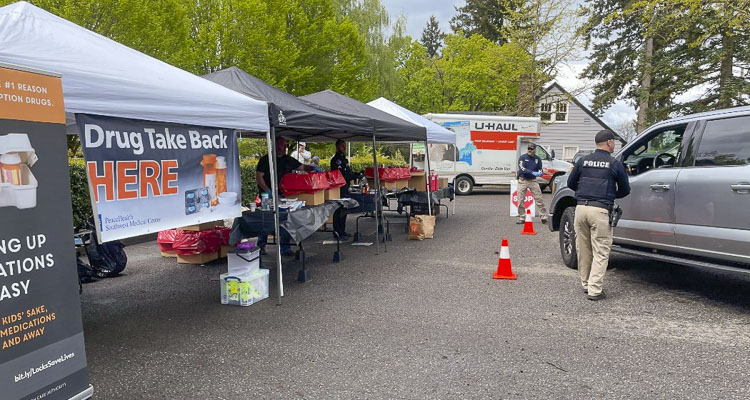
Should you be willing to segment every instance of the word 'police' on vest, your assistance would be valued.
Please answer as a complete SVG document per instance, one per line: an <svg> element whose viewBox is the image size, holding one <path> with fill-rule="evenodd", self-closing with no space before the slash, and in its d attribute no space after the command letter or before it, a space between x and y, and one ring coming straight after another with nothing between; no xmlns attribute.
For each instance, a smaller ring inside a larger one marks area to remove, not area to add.
<svg viewBox="0 0 750 400"><path fill-rule="evenodd" d="M583 167L602 168L606 168L606 169L610 168L610 162L608 161L585 160L584 160L583 163Z"/></svg>

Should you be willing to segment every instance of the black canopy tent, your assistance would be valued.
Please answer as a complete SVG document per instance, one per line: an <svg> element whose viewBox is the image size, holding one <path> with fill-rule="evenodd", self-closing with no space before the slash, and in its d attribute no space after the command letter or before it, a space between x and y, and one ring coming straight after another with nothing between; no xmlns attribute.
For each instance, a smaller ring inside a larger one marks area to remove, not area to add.
<svg viewBox="0 0 750 400"><path fill-rule="evenodd" d="M330 90L325 90L305 96L301 98L328 108L334 108L341 111L357 115L363 115L373 119L375 131L381 133L377 138L382 141L393 142L416 141L424 142L427 147L427 136L425 128L417 125L412 124L400 118L364 103ZM427 160L427 175L429 179L430 170L429 157ZM428 211L431 216L432 213L432 206L430 201L428 201ZM375 140L376 136L373 136L373 151L375 154ZM428 199L430 199L430 186L428 183L427 187L428 195ZM376 185L379 184L377 174L375 174L376 180ZM410 126L409 130L403 127L405 124Z"/></svg>
<svg viewBox="0 0 750 400"><path fill-rule="evenodd" d="M275 237L280 238L278 192L275 163L277 154L275 143L277 134L291 139L328 142L340 139L354 141L384 140L404 140L403 132L407 132L415 140L426 140L426 129L404 121L359 102L362 106L383 114L380 118L372 118L369 113L349 112L352 107L327 107L316 102L294 96L275 87L235 67L231 67L203 76L207 79L252 98L268 102L270 128L266 135L268 147L269 161L273 165L270 169L275 215ZM282 271L280 245L277 251L278 282L279 288L278 301L280 305L283 294ZM377 173L376 149L373 145L373 160L375 168L375 177L376 197L379 193L379 177ZM244 136L263 137L263 133L253 132L242 132ZM379 237L376 229L376 248L379 253ZM378 217L382 212L377 206L376 219L380 225ZM330 92L345 98L345 96Z"/></svg>

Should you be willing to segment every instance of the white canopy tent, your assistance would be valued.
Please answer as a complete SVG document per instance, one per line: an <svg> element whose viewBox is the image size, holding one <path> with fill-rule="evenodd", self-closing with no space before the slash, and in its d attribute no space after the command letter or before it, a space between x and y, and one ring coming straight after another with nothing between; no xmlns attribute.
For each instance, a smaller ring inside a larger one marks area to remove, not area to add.
<svg viewBox="0 0 750 400"><path fill-rule="evenodd" d="M382 97L367 103L367 104L380 110L407 121L425 128L427 133L427 142L432 143L451 144L455 145L456 139L455 133L433 122L426 118Z"/></svg>
<svg viewBox="0 0 750 400"><path fill-rule="evenodd" d="M425 143L425 156L427 168L427 176L429 177L430 166L429 153L429 143L450 144L454 146L455 153L456 134L426 118L407 109L387 99L381 97L368 103L367 104L380 110L417 125L425 127L427 135L427 139ZM453 202L453 214L455 214L455 199ZM454 177L455 175L455 161L454 163ZM412 152L410 144L410 153Z"/></svg>
<svg viewBox="0 0 750 400"><path fill-rule="evenodd" d="M77 131L74 114L81 113L191 125L232 129L240 131L265 132L271 150L268 104L246 96L149 56L50 13L24 1L0 8L0 62L56 73L62 76L63 93L70 134ZM279 263L279 303L283 292L280 260ZM278 217L276 219L276 237L279 237Z"/></svg>
<svg viewBox="0 0 750 400"><path fill-rule="evenodd" d="M19 2L0 8L0 62L35 68L61 74L66 112L89 114L261 132L267 132L269 128L268 107L265 102L255 100L151 57L52 14L26 2Z"/></svg>

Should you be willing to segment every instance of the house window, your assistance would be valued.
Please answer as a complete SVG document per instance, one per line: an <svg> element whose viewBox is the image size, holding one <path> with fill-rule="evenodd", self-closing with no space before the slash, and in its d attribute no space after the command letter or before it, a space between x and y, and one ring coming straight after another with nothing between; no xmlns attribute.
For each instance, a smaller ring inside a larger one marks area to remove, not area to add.
<svg viewBox="0 0 750 400"><path fill-rule="evenodd" d="M563 160L568 161L572 161L579 149L577 146L564 146L563 149Z"/></svg>
<svg viewBox="0 0 750 400"><path fill-rule="evenodd" d="M560 101L556 103L555 122L567 122L568 120L568 102L566 101Z"/></svg>
<svg viewBox="0 0 750 400"><path fill-rule="evenodd" d="M568 122L568 101L557 101L553 102L544 103L540 104L539 113L540 118L542 122L551 123L555 122L560 123L564 123Z"/></svg>
<svg viewBox="0 0 750 400"><path fill-rule="evenodd" d="M545 103L540 105L540 118L542 122L553 122L554 120L552 119L553 115L553 104L551 103Z"/></svg>

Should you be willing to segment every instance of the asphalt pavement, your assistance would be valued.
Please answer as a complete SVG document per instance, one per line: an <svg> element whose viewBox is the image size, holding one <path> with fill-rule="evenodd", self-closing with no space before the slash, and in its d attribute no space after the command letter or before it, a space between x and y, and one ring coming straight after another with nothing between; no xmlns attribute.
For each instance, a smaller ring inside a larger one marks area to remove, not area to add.
<svg viewBox="0 0 750 400"><path fill-rule="evenodd" d="M155 242L126 247L129 263L123 276L84 285L82 304L88 363L96 399L341 399L366 398L515 399L588 398L627 399L750 399L750 275L721 273L613 255L605 280L606 300L589 302L578 284L576 272L561 263L557 236L535 220L536 236L520 236L521 227L508 214L508 192L486 190L458 199L456 215L439 217L434 240L408 241L401 216L391 218L392 243L377 256L375 247L345 246L342 263L331 263L333 246L321 244L330 234L319 233L306 243L312 282L295 283L298 263L286 262L284 305L277 306L273 273L271 298L246 308L220 305L218 275L226 271L226 263L217 262L204 266L177 265L174 260L161 258ZM508 237L516 281L492 280L502 237ZM362 227L372 233L372 222L365 220ZM350 231L354 229L354 218L349 216Z"/></svg>

